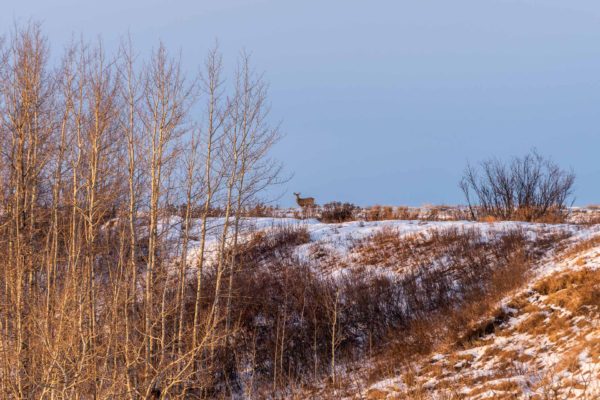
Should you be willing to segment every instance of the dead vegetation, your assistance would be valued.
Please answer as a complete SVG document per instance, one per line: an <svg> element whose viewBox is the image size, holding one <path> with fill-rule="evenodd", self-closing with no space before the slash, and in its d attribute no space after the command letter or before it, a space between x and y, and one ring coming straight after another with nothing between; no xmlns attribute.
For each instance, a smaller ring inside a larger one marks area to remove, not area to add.
<svg viewBox="0 0 600 400"><path fill-rule="evenodd" d="M434 351L455 346L468 348L495 332L513 315L502 310L497 310L495 304L508 294L522 287L526 283L533 266L549 249L548 242L563 240L565 235L539 235L539 242L526 240L523 234L517 230L483 236L480 230L440 230L428 235L415 235L401 236L396 231L385 229L358 243L352 248L353 263L377 266L376 271L393 271L398 273L391 286L385 286L386 296L398 299L397 304L402 304L399 322L390 329L381 342L386 344L371 348L373 367L368 370L367 382L373 382L383 377L397 374L412 362ZM411 396L416 396L417 392L411 392ZM389 310L386 315L394 315ZM382 337L374 335L375 339Z"/></svg>
<svg viewBox="0 0 600 400"><path fill-rule="evenodd" d="M309 242L305 227L287 227L264 232L257 232L235 250L235 274L231 275L232 287L229 310L233 332L226 347L217 348L215 356L221 368L215 371L215 385L222 388L218 393L292 396L296 393L327 394L323 390L340 390L352 365L366 359L377 360L369 372L371 381L396 369L395 365L407 363L436 349L463 341L466 346L485 337L505 321L506 316L496 315L489 326L477 326L482 317L493 315L495 302L523 284L533 264L541 255L536 242L528 239L519 230L491 233L485 236L477 229L434 230L430 235L403 238L393 231L386 231L358 243L351 253L370 257L353 259L352 265L386 259L396 249L412 248L410 252L394 258L394 274L380 273L387 269L383 263L378 270L367 268L346 268L344 273L336 275L324 274L324 263L336 261L326 255L303 261L295 256L294 249ZM203 280L208 293L213 292L216 275L208 274ZM215 301L209 296L202 300L202 310ZM374 247L385 253L383 257L373 255ZM224 328L225 320L217 324L217 332ZM318 384L326 377L330 379L325 386ZM246 373L248 365L252 365L250 378ZM226 273L223 279L228 280L230 275ZM196 290L191 285L189 294Z"/></svg>
<svg viewBox="0 0 600 400"><path fill-rule="evenodd" d="M270 124L266 85L261 74L253 70L248 54L241 52L230 85L224 87L223 62L217 47L209 50L197 77L184 74L180 56L174 56L160 43L147 58L137 54L129 38L124 38L114 53L108 53L101 41L75 40L54 56L39 24L32 22L14 26L8 37L0 37L0 253L0 398L175 398L206 397L224 380L216 358L232 339L235 330L229 309L238 243L243 215L268 212L255 204L262 191L279 180L280 167L268 154L279 137L278 127ZM208 219L215 214L221 215L218 238L210 256L207 251ZM169 236L173 224L180 226L177 237Z"/></svg>
<svg viewBox="0 0 600 400"><path fill-rule="evenodd" d="M600 270L591 270L586 268L579 271L571 271L562 273L558 273L547 278L536 284L533 289L541 295L546 296L545 302L567 310L574 314L587 313L585 311L600 310Z"/></svg>
<svg viewBox="0 0 600 400"><path fill-rule="evenodd" d="M470 210L471 218L475 220L489 216L503 220L518 220L534 222L559 223L565 221L575 179L575 175L572 171L564 170L550 159L544 158L534 150L523 157L515 157L509 162L504 162L494 158L482 161L476 166L468 165L460 182L460 187L464 194Z"/></svg>
<svg viewBox="0 0 600 400"><path fill-rule="evenodd" d="M377 398L420 398L477 399L491 396L495 398L561 399L565 398L594 399L600 392L600 338L598 334L600 315L600 270L584 268L555 273L538 281L528 290L522 292L497 311L491 319L484 319L476 329L467 330L463 339L434 350L442 353L436 356L405 363L392 374L403 377L401 382L378 388ZM416 363L422 367L417 378L412 371Z"/></svg>
<svg viewBox="0 0 600 400"><path fill-rule="evenodd" d="M426 235L403 237L391 229L354 244L352 261L328 256L328 248L315 246L308 261L294 253L311 240L306 227L287 227L243 236L242 218L279 212L255 201L263 189L279 181L280 167L269 158L269 151L280 135L268 122L267 86L243 52L229 88L224 85L222 58L216 48L208 52L201 77L186 78L179 58L170 56L164 45L138 65L132 45L125 39L117 55L106 55L101 44L76 43L68 47L57 65L50 65L49 46L37 24L16 28L0 51L0 398L94 398L171 399L237 397L282 397L307 394L327 395L329 390L354 389L345 380L351 367L373 360L372 380L437 351L459 345L464 350L486 341L492 333L502 336L506 322L528 307L515 307L517 312L498 312L497 301L525 284L534 264L562 239L560 234L530 238L521 231L432 230ZM558 276L534 289L536 314L520 321L523 333L546 335L550 346L584 333L586 356L598 360L598 338L589 335L598 305L597 273L583 273L576 276ZM363 211L350 204L333 203L324 207L321 219L336 224L360 218ZM450 377L476 364L474 355L454 354L449 368L431 363L429 372ZM527 363L529 357L504 348L487 353L504 367L519 368L508 359ZM458 211L441 206L428 208L415 217L426 220L463 218ZM367 219L414 218L412 209L370 209ZM425 396L429 389L414 370L405 378L412 396ZM208 246L209 219L220 217L212 247ZM575 353L556 369L574 370L578 359ZM497 391L513 391L513 383L487 382ZM458 383L447 379L440 383L453 397ZM548 391L563 393L549 380ZM171 236L173 224L179 227L176 237ZM575 323L581 332L567 331Z"/></svg>

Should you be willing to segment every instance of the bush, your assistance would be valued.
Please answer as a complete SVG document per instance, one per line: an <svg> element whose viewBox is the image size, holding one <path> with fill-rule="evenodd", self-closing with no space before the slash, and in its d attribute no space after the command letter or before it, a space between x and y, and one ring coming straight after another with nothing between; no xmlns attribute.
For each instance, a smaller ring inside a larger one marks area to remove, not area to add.
<svg viewBox="0 0 600 400"><path fill-rule="evenodd" d="M338 223L350 221L355 220L355 213L361 209L357 206L351 203L331 202L324 205L322 209L321 216L319 220L326 223Z"/></svg>
<svg viewBox="0 0 600 400"><path fill-rule="evenodd" d="M488 216L506 220L516 220L550 222L562 222L566 217L566 209L570 200L575 179L574 173L562 169L550 159L544 158L534 151L522 158L515 158L508 164L495 159L485 160L475 167L468 165L461 180L460 185L468 203L472 219L476 220Z"/></svg>

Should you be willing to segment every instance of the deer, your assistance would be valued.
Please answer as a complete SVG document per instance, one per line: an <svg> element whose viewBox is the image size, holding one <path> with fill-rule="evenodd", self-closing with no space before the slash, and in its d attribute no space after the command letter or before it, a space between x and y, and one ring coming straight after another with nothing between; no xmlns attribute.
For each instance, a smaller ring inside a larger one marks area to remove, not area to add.
<svg viewBox="0 0 600 400"><path fill-rule="evenodd" d="M301 198L299 193L294 192L293 194L296 196L296 201L299 206L304 209L307 208L313 208L315 205L315 200L313 197Z"/></svg>

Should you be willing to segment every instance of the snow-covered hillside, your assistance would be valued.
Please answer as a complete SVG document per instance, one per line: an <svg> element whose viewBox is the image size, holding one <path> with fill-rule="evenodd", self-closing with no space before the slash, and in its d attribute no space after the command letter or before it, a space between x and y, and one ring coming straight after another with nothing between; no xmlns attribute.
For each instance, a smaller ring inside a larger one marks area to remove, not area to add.
<svg viewBox="0 0 600 400"><path fill-rule="evenodd" d="M469 240L492 241L516 231L534 246L543 247L543 254L534 264L523 287L490 305L494 313L482 316L477 329L469 327L461 340L437 348L435 352L401 361L379 354L357 366L339 366L339 375L346 384L345 391L317 384L317 397L451 399L517 398L530 399L571 398L594 399L600 396L600 225L545 224L517 222L419 221L357 221L335 224L322 223L314 219L274 218L247 218L242 221L242 242L259 232L268 233L286 228L307 230L309 241L294 246L292 255L326 278L343 276L357 268L392 275L407 271L398 266L417 268L440 265L458 256L451 245L436 245L447 231L455 235L476 232ZM217 249L222 230L223 219L209 219L207 246L209 254ZM181 221L173 219L164 225L172 242L177 243L181 237ZM192 229L189 258L197 257L200 224L195 221ZM386 373L371 373L383 361ZM382 252L373 256L370 251ZM405 253L402 246L410 247Z"/></svg>
<svg viewBox="0 0 600 400"><path fill-rule="evenodd" d="M297 255L301 257L309 257L311 248L321 247L332 252L339 257L346 257L356 242L387 230L392 230L400 236L419 235L426 235L436 231L450 229L465 230L476 229L485 234L518 230L522 231L532 239L540 235L562 232L573 234L580 240L600 232L600 228L570 224L544 224L520 222L502 222L486 223L466 221L423 221L419 220L359 221L340 223L322 223L315 219L277 218L265 217L263 218L242 218L241 223L242 237L246 237L259 231L269 231L283 227L305 227L310 235L310 243L298 247ZM206 247L209 254L215 250L221 237L224 218L209 218L207 224L207 232ZM182 236L182 223L180 218L174 217L162 222L161 230L165 232L171 243L178 243ZM201 226L199 220L192 220L188 257L191 262L197 255Z"/></svg>
<svg viewBox="0 0 600 400"><path fill-rule="evenodd" d="M570 244L566 249L558 249L539 263L534 276L525 289L507 298L498 305L498 311L492 318L482 321L482 331L465 341L440 352L397 367L397 374L367 385L357 398L431 398L436 399L459 398L467 399L504 398L541 399L600 399L600 238L597 227L580 228L561 226L542 227L534 224L521 227L534 230L573 229L574 235L568 240Z"/></svg>

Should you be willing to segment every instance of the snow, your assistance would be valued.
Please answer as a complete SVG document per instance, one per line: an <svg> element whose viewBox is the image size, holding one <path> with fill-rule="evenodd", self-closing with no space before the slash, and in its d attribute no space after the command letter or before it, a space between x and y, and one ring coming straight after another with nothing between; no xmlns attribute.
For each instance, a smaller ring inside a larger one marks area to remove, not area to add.
<svg viewBox="0 0 600 400"><path fill-rule="evenodd" d="M499 392L495 389L485 390L489 386L513 383L518 384L525 396L540 395L541 385L557 387L571 381L580 382L570 393L577 398L592 398L600 395L600 366L585 347L576 355L577 369L573 371L565 370L555 373L567 353L579 343L589 343L600 340L600 321L583 321L579 318L571 318L571 325L565 333L569 336L553 342L547 335L538 336L516 331L532 314L508 306L512 297L508 297L499 304L510 317L500 326L505 335L495 333L486 337L486 341L478 346L457 352L439 353L428 356L423 363L437 365L448 373L455 382L464 379L474 381L487 377L486 386L466 386L461 389L466 398L480 399L497 397ZM488 223L464 221L356 221L334 224L322 223L314 219L276 218L245 218L240 221L242 230L240 240L246 240L253 232L262 231L268 232L281 227L304 227L310 235L310 241L295 248L293 254L301 260L312 261L316 249L324 249L327 254L340 260L339 267L333 274L343 274L352 263L352 251L358 242L385 230L392 230L402 237L413 235L429 235L436 230L453 229L463 230L476 229L480 231L484 240L499 232L518 230L532 240L548 234L564 233L572 236L565 241L569 247L600 236L600 225L544 224L517 222L498 222ZM546 316L539 324L548 324L552 318L563 317L568 319L572 313L558 306L545 303L545 296L541 296L532 290L536 281L557 272L584 268L595 269L600 268L600 246L594 246L565 257L561 256L559 250L550 253L537 264L536 276L523 291L527 296L527 301ZM209 218L207 222L206 243L206 265L212 264L221 239L224 222L224 218ZM374 390L398 394L408 390L402 375L385 378L369 386L363 393ZM191 229L188 255L189 273L193 274L200 247L201 224L199 220L193 220ZM176 255L182 240L181 218L171 218L161 222L160 230L173 243ZM514 352L519 358L510 364L513 371L506 377L495 377L504 362L499 356L489 356L495 348L506 352ZM434 395L443 378L425 375L420 377L422 387ZM480 389L475 396L470 396L471 390ZM579 323L588 324L580 328Z"/></svg>
<svg viewBox="0 0 600 400"><path fill-rule="evenodd" d="M486 357L486 352L493 347L523 356L525 361L513 360L510 368L514 370L508 377L488 380L486 386L514 384L521 388L523 396L541 395L543 390L552 387L559 392L569 382L578 382L577 386L569 389L573 398L595 398L600 395L600 368L598 361L589 356L589 352L585 348L577 357L578 368L574 371L566 370L557 371L568 351L576 345L576 338L580 330L576 324L582 318L571 318L570 331L576 335L554 341L545 335L539 336L515 332L516 328L531 316L531 312L521 313L517 309L506 306L511 298L507 298L501 303L509 317L501 329L512 331L508 336L489 335L490 342L459 352L453 356L470 357L447 364L452 354L437 353L428 357L427 362L449 369L453 380L457 381L461 378L494 377L503 368L498 357ZM401 236L420 234L426 235L434 230L451 228L466 229L479 229L485 238L487 234L518 229L531 239L550 233L567 233L572 236L566 242L571 246L600 236L600 225L587 226L568 224L554 225L514 222L483 223L462 221L434 222L404 221L353 222L338 224L324 224L311 220L302 223L310 233L311 243L300 246L296 252L299 257L309 257L310 247L318 244L342 257L347 256L355 242L368 237L384 229L393 229ZM529 293L537 280L558 272L586 268L593 269L600 268L600 247L593 247L563 259L553 251L539 263L536 277L524 291ZM545 318L539 324L549 324L551 318L562 317L569 319L570 314L566 309L550 304L544 304L545 296L540 296L532 293L528 300L531 304L539 306ZM384 379L368 387L363 395L372 390L387 393L393 398L408 390L400 375ZM484 390L473 396L468 396L477 386L466 386L461 389L466 398L480 399L497 397L503 391L499 389ZM436 388L440 382L439 378L423 376L420 385L436 398ZM590 342L600 337L600 323L591 320L590 332L584 332L583 340Z"/></svg>

